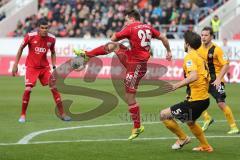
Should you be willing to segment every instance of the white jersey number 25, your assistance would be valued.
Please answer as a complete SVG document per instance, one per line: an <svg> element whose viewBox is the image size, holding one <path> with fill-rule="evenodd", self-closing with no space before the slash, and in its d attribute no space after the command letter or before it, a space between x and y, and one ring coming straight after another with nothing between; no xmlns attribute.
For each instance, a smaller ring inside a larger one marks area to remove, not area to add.
<svg viewBox="0 0 240 160"><path fill-rule="evenodd" d="M143 47L150 46L150 41L152 37L151 32L150 30L139 30L138 32L138 36L141 41L141 46Z"/></svg>

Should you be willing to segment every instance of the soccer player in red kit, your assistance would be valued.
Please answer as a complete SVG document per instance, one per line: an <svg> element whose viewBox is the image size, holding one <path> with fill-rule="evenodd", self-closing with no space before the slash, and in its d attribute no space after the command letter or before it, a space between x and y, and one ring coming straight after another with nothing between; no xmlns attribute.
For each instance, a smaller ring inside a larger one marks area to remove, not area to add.
<svg viewBox="0 0 240 160"><path fill-rule="evenodd" d="M18 122L24 123L26 120L26 112L30 98L30 94L33 87L36 85L37 79L39 79L42 85L45 86L49 84L49 80L51 76L50 68L49 63L47 59L47 53L50 48L51 54L51 58L53 69L57 68L55 67L56 63L55 44L56 39L54 35L48 33L48 21L45 19L41 19L39 22L39 28L37 32L33 32L29 33L25 36L23 41L17 53L15 63L12 70L12 75L15 76L18 70L18 64L22 54L23 49L28 45L29 50L27 58L25 64L26 68L25 81L25 90L22 99L22 110L21 115ZM59 114L61 116L62 120L67 121L71 120L70 117L66 116L64 113L63 107L60 94L55 86L50 88L54 99L56 104L58 108Z"/></svg>
<svg viewBox="0 0 240 160"><path fill-rule="evenodd" d="M161 40L167 51L166 59L171 61L172 56L168 41L166 37L161 34L150 25L140 22L141 14L136 10L132 10L127 12L125 17L126 23L125 27L119 32L113 34L111 38L111 42L96 48L91 51L75 50L74 51L76 55L84 57L86 62L92 57L100 55L104 55L111 52L115 52L121 62L126 68L126 76L124 81L125 85L125 96L129 111L134 124L134 128L132 129L132 133L128 139L131 140L135 138L144 131L144 127L141 125L140 116L140 110L139 105L136 100L136 93L138 85L141 79L145 74L147 70L147 62L150 56L150 43L153 38ZM116 42L123 39L128 39L130 42L131 49L129 49L120 43Z"/></svg>

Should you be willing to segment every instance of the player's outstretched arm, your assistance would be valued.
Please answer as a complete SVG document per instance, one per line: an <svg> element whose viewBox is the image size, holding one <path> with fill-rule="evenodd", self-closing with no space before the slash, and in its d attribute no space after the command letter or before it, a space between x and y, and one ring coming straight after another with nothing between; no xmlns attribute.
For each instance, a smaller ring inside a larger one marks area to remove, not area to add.
<svg viewBox="0 0 240 160"><path fill-rule="evenodd" d="M188 77L177 83L173 84L173 90L175 90L182 87L187 85L197 80L198 78L197 71L191 71Z"/></svg>
<svg viewBox="0 0 240 160"><path fill-rule="evenodd" d="M172 58L172 55L169 43L168 39L163 35L159 35L161 36L157 37L157 39L162 41L163 44L167 51L166 58L169 62Z"/></svg>
<svg viewBox="0 0 240 160"><path fill-rule="evenodd" d="M18 50L15 60L15 62L12 69L12 76L16 76L16 75L18 71L18 64L22 54L24 48L25 47L21 45L19 49Z"/></svg>

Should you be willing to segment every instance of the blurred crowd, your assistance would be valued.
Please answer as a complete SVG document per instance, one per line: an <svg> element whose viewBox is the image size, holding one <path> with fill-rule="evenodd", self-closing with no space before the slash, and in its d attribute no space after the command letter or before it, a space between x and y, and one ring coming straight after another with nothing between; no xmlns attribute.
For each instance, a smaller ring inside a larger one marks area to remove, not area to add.
<svg viewBox="0 0 240 160"><path fill-rule="evenodd" d="M37 15L30 16L23 21L19 21L16 30L10 33L9 36L22 36L31 31L36 29L38 20L44 17L47 17L51 26L51 32L59 37L72 37L95 38L101 38L110 37L114 31L118 31L124 26L124 11L129 8L134 8L139 10L142 15L142 20L144 23L151 24L156 28L168 36L168 38L176 38L172 34L179 33L177 34L181 39L182 32L193 28L192 26L195 24L211 11L213 6L220 1L212 0L140 0L60 0L62 1L54 0L39 0L39 11Z"/></svg>
<svg viewBox="0 0 240 160"><path fill-rule="evenodd" d="M11 0L0 0L0 8L4 5L10 1Z"/></svg>
<svg viewBox="0 0 240 160"><path fill-rule="evenodd" d="M0 21L6 17L5 12L1 12L3 13L0 13Z"/></svg>
<svg viewBox="0 0 240 160"><path fill-rule="evenodd" d="M11 0L0 0L0 8L4 5L6 4ZM6 17L5 12L0 12L0 21Z"/></svg>

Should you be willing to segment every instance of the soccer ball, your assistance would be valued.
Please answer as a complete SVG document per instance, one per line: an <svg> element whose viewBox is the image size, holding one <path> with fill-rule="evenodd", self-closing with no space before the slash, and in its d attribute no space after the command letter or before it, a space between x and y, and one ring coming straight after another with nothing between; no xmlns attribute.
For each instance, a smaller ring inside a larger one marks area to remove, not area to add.
<svg viewBox="0 0 240 160"><path fill-rule="evenodd" d="M76 71L80 71L84 69L85 68L84 59L81 57L76 57L72 59L71 62L71 67Z"/></svg>

